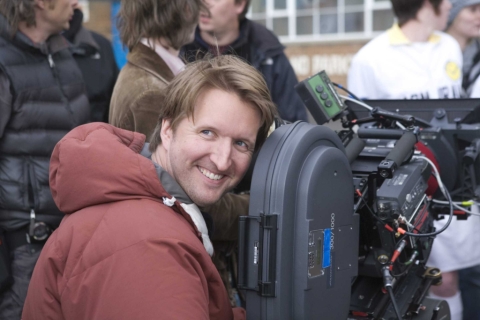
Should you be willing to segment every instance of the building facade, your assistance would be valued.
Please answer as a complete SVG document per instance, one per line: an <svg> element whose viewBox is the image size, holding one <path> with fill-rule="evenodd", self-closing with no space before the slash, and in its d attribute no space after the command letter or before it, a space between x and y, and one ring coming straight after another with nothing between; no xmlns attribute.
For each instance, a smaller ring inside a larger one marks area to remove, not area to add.
<svg viewBox="0 0 480 320"><path fill-rule="evenodd" d="M303 79L325 69L332 80L346 86L346 76L352 57L364 44L377 35L392 26L394 19L390 1L386 0L252 0L249 17L253 20L263 24L276 33L287 48L286 52L299 79Z"/></svg>
<svg viewBox="0 0 480 320"><path fill-rule="evenodd" d="M286 52L299 79L304 79L325 69L332 80L346 86L346 77L351 59L356 52L367 42L378 34L392 26L394 19L390 1L386 0L252 0L248 17L274 31L279 37L282 43L287 47ZM115 27L114 17L119 1L97 0L84 0L80 2L85 12L87 27L100 33L115 41ZM121 46L117 42L116 51Z"/></svg>

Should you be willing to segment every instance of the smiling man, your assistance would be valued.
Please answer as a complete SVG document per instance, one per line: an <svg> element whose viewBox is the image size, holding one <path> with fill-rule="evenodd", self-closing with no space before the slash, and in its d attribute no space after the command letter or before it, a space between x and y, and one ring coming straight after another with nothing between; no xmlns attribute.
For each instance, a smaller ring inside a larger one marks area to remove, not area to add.
<svg viewBox="0 0 480 320"><path fill-rule="evenodd" d="M224 91L215 88L204 92L198 97L193 117L182 119L174 130L171 120L164 118L160 135L162 139L162 148L156 148L154 155L154 160L170 173L195 204L203 207L213 204L224 194L238 184L249 164L255 147L256 134L260 125L260 116L259 111L245 104L237 94Z"/></svg>
<svg viewBox="0 0 480 320"><path fill-rule="evenodd" d="M50 158L56 143L73 128L89 121L89 104L84 89L84 82L80 71L71 54L67 42L60 33L68 27L78 0L0 0L0 234L4 231L5 241L1 245L6 243L10 253L0 256L0 265L9 266L13 283L9 286L3 286L8 273L0 271L0 319L16 320L20 318L30 278L36 261L44 244L52 229L58 227L63 215L55 205L48 184L48 173Z"/></svg>
<svg viewBox="0 0 480 320"><path fill-rule="evenodd" d="M45 246L34 271L23 314L24 319L244 319L243 309L232 308L220 276L212 262L213 248L210 241L208 228L199 207L212 205L241 180L251 160L253 152L263 144L276 112L263 77L253 68L233 56L222 56L206 61L202 60L189 65L166 87L166 97L150 145L145 144L145 135L98 123L82 126L69 133L55 148L50 169L50 182L55 201L66 216Z"/></svg>

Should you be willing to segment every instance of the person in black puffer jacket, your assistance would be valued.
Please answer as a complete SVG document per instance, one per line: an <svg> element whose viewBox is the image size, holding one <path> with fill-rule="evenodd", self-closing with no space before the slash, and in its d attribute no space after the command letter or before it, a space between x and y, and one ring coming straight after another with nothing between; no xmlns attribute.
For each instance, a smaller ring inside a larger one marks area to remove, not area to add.
<svg viewBox="0 0 480 320"><path fill-rule="evenodd" d="M39 2L32 0L0 0L0 227L5 233L5 241L8 247L13 284L0 289L0 319L20 319L29 281L36 261L49 233L59 225L63 215L55 205L49 187L49 178L48 174L50 157L57 142L69 131L79 125L88 122L90 115L89 104L82 75L69 50L69 44L60 32L68 28L70 19L77 4L77 0L57 0L53 2Z"/></svg>
<svg viewBox="0 0 480 320"><path fill-rule="evenodd" d="M83 12L79 9L75 9L73 18L70 22L70 28L62 34L72 44L71 51L82 73L85 83L91 109L91 122L103 122L108 123L109 109L112 94L119 71L115 60L112 46L109 40L97 33L83 27Z"/></svg>

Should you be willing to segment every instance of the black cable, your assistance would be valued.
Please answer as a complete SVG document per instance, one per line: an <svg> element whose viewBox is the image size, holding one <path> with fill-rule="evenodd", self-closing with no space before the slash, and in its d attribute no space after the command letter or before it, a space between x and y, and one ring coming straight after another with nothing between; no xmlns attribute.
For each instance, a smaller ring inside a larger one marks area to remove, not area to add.
<svg viewBox="0 0 480 320"><path fill-rule="evenodd" d="M445 191L445 195L449 203L450 210L449 217L448 221L447 222L440 230L430 233L417 234L408 232L405 232L406 235L414 237L428 237L435 236L445 231L446 229L450 224L453 218L454 209L453 204L453 202L447 190L443 190Z"/></svg>
<svg viewBox="0 0 480 320"><path fill-rule="evenodd" d="M398 274L393 274L392 272L392 276L395 278L401 277L402 276L406 274L411 268L414 264L413 262L407 266L404 271Z"/></svg>
<svg viewBox="0 0 480 320"><path fill-rule="evenodd" d="M361 199L364 203L364 204L367 208L372 216L384 225L387 224L382 220L376 215L375 215L369 206L366 201L363 197L363 196L360 197Z"/></svg>
<svg viewBox="0 0 480 320"><path fill-rule="evenodd" d="M389 293L390 299L394 307L395 312L398 319L398 320L402 320L402 317L399 310L394 296L393 289L391 286L386 287L386 288Z"/></svg>
<svg viewBox="0 0 480 320"><path fill-rule="evenodd" d="M361 99L360 99L350 91L346 89L346 88L339 84L332 82L333 85L343 90L348 93L351 97L357 100L361 101Z"/></svg>
<svg viewBox="0 0 480 320"><path fill-rule="evenodd" d="M446 190L446 194L450 204L450 213L449 218L446 224L443 228L438 231L430 233L420 233L414 234L416 233L405 232L404 235L406 235L414 237L428 237L435 236L441 233L446 230L446 229L450 224L453 217L453 204L450 196L448 192ZM369 211L372 216L384 225L386 225L386 223L373 213L373 212L363 197L360 197ZM415 228L415 230L419 231L419 230Z"/></svg>
<svg viewBox="0 0 480 320"><path fill-rule="evenodd" d="M428 233L412 233L405 231L404 234L409 236L416 237L430 237L435 236L445 231L446 229L450 224L453 218L454 207L453 206L453 202L447 190L443 190L445 191L445 195L449 203L450 210L449 217L449 218L446 224L439 230L434 232ZM372 216L384 225L387 223L382 220L376 215L373 212L363 197L364 196L360 196L361 200L362 200Z"/></svg>

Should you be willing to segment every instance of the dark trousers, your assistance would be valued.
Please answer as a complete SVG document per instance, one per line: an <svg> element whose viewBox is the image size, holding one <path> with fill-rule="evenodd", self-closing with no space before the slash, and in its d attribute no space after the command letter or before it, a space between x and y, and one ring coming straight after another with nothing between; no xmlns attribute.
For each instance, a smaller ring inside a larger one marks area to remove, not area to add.
<svg viewBox="0 0 480 320"><path fill-rule="evenodd" d="M463 320L480 320L480 265L476 266L460 270L459 271L459 286L461 293L462 297L463 309Z"/></svg>
<svg viewBox="0 0 480 320"><path fill-rule="evenodd" d="M36 263L40 254L43 244L25 244L13 250L10 254L12 266L12 270L13 282L12 286L0 295L0 319L16 320L20 320L24 303L26 298L29 283Z"/></svg>

